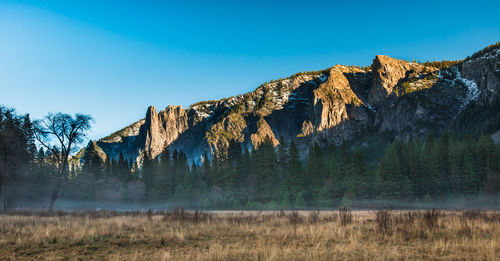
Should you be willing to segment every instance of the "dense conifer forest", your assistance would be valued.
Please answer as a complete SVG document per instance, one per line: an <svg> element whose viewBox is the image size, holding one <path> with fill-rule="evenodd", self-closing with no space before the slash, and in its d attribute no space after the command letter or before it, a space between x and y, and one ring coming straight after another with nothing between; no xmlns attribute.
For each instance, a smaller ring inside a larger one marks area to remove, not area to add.
<svg viewBox="0 0 500 261"><path fill-rule="evenodd" d="M496 207L500 199L500 145L495 144L490 135L467 135L462 127L457 133L450 131L439 136L413 137L406 141L396 140L383 145L382 154L375 154L368 148L345 142L338 146L322 143L312 144L306 156L302 157L296 144L282 141L274 148L271 140L266 140L253 150L247 150L234 140L228 146L212 156L204 155L205 160L199 165L191 164L182 151L165 151L156 158L146 157L141 166L121 155L116 159L101 160L91 141L78 165L76 159L68 168L69 181L61 196L62 201L103 203L115 206L134 204L144 206L167 207L177 206L191 208L220 209L290 209L350 207L359 208L402 206L417 207L432 202L455 201L455 207L466 207L469 201ZM34 128L29 115L17 115L14 110L2 107L0 113L0 175L3 209L21 207L45 207L57 178L54 150L36 149Z"/></svg>

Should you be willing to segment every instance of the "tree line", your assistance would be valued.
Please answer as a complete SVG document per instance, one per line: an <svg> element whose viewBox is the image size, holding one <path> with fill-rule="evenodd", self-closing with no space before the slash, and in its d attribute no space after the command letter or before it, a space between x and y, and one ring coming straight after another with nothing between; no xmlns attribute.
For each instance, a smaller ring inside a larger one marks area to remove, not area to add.
<svg viewBox="0 0 500 261"><path fill-rule="evenodd" d="M283 140L275 147L270 139L265 139L257 148L247 149L234 140L212 155L205 153L201 164L196 165L189 162L184 152L166 150L154 159L146 154L140 165L122 154L115 158L102 159L103 155L94 141L89 142L82 157L75 155L75 146L83 141L84 134L90 127L91 117L87 115L50 114L43 119L32 122L29 115L17 115L14 110L0 107L0 175L2 210L11 207L47 207L52 210L58 198L74 201L111 203L117 205L134 203L140 206L152 205L220 209L276 209L331 208L340 206L367 207L375 200L392 204L407 202L414 204L447 200L451 198L466 200L484 196L493 196L496 205L500 199L500 145L494 143L490 136L473 137L445 132L441 137L410 138L407 142L397 140L386 145L385 152L376 156L362 146L356 148L346 141L339 145L314 143L308 149L293 143L288 144ZM306 156L299 152L307 150ZM54 136L51 143L48 135Z"/></svg>
<svg viewBox="0 0 500 261"><path fill-rule="evenodd" d="M477 139L467 136L460 138L447 133L436 139L431 136L389 143L382 156L368 155L361 149L352 150L347 142L339 146L331 145L325 147L315 143L303 159L295 143L286 144L283 140L274 148L271 140L267 139L255 149L247 150L234 140L208 160L203 161L200 165L190 165L183 151L165 151L156 158L145 157L142 168L137 168L133 162L125 160L122 155L115 160L101 162L96 153L88 153L83 164L82 171L85 182L91 180L93 191L88 195L97 195L108 187L116 187L122 194L115 200L195 207L229 209L326 208L340 206L362 207L364 203L376 200L395 202L422 202L441 201L451 198L467 200L482 195L493 195L500 200L500 146L494 143L490 136L482 136ZM368 164L365 157L377 157L374 164ZM91 152L95 143L89 143L87 150ZM206 153L203 158L209 159Z"/></svg>
<svg viewBox="0 0 500 261"><path fill-rule="evenodd" d="M18 116L13 109L0 106L0 196L2 200L2 209L7 210L9 203L8 187L17 182L19 182L22 174L30 171L30 164L33 160L36 150L32 125L29 114Z"/></svg>
<svg viewBox="0 0 500 261"><path fill-rule="evenodd" d="M17 114L14 109L0 106L0 192L3 210L21 203L34 203L35 207L41 197L47 195L49 211L53 210L57 199L63 194L68 184L73 182L74 178L78 176L76 169L71 170L69 163L71 156L77 149L77 145L83 142L86 132L90 130L91 116L80 114L71 115L60 113L50 113L41 120L31 121L29 114L21 115ZM41 149L37 152L37 145Z"/></svg>

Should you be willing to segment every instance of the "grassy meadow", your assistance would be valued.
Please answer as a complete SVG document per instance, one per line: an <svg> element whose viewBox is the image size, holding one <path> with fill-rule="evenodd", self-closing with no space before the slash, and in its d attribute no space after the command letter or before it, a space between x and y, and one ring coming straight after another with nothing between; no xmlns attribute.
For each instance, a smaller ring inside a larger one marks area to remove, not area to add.
<svg viewBox="0 0 500 261"><path fill-rule="evenodd" d="M440 211L436 210L408 211L352 211L345 209L334 211L315 211L223 212L202 212L178 209L170 211L123 212L105 211L57 212L15 211L0 214L0 260L291 260L500 260L500 212L480 211Z"/></svg>

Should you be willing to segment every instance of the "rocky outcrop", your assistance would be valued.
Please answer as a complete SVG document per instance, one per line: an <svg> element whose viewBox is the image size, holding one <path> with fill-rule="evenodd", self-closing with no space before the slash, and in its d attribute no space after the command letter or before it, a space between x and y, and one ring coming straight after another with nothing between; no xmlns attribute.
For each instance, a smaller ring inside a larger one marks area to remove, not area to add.
<svg viewBox="0 0 500 261"><path fill-rule="evenodd" d="M394 87L403 79L407 78L410 73L418 73L424 70L424 66L414 63L410 63L383 55L377 55L373 61L372 67L372 82L368 98L368 102L371 104L376 104L384 101L394 91Z"/></svg>
<svg viewBox="0 0 500 261"><path fill-rule="evenodd" d="M267 139L271 140L274 146L278 145L279 143L270 127L266 121L265 122L264 118L260 118L258 122L257 123L257 131L249 136L252 144L254 147L258 147L261 143Z"/></svg>
<svg viewBox="0 0 500 261"><path fill-rule="evenodd" d="M164 110L158 113L157 112L155 106L150 106L147 111L144 125L142 125L139 133L138 144L149 156L154 158L159 154L169 145L175 140L188 128L188 119L186 111L180 106L169 106Z"/></svg>
<svg viewBox="0 0 500 261"><path fill-rule="evenodd" d="M343 140L363 140L368 136L384 135L407 140L410 136L441 132L450 127L459 113L465 109L471 101L487 102L500 94L500 50L496 48L474 58L441 70L380 55L376 56L370 68L337 65L322 71L296 75L261 85L255 91L221 100L196 103L185 109L179 106L169 106L158 113L152 105L148 109L145 118L101 140L96 143L108 157L117 158L120 153L129 158L140 161L145 155L157 156L167 147L170 151L181 150L192 160L198 163L204 153L213 154L229 144L229 140L236 140L248 148L259 146L264 140L270 139L276 146L281 138L288 143L294 140L304 154L312 142L339 144Z"/></svg>
<svg viewBox="0 0 500 261"><path fill-rule="evenodd" d="M159 117L155 107L151 106L147 108L147 111L144 125L142 125L139 134L138 144L143 144L143 148L150 156L154 157L160 153L165 147L167 145L166 140L166 135L165 130L162 123L159 119Z"/></svg>
<svg viewBox="0 0 500 261"><path fill-rule="evenodd" d="M331 128L350 118L348 114L348 106L361 106L363 103L360 98L354 93L354 89L363 89L366 87L362 86L351 86L351 81L349 81L348 76L349 74L352 78L361 77L368 73L358 68L336 65L329 70L328 74L328 79L320 85L318 89L314 90L314 96L313 115L311 115L314 123L314 131L323 131ZM361 85L367 84L365 82L361 82Z"/></svg>
<svg viewBox="0 0 500 261"><path fill-rule="evenodd" d="M185 131L189 128L188 119L189 118L186 111L180 106L168 106L167 108L159 113L159 119L161 123L162 129L164 130L165 136L164 146L167 146L177 139L181 133Z"/></svg>

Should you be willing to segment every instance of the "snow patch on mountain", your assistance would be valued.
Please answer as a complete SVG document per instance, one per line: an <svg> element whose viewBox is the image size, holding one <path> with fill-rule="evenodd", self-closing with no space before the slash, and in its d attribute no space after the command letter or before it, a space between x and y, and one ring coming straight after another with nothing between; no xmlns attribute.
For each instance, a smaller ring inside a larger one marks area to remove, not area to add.
<svg viewBox="0 0 500 261"><path fill-rule="evenodd" d="M327 80L327 76L323 74L318 77L319 79L322 83L326 81Z"/></svg>
<svg viewBox="0 0 500 261"><path fill-rule="evenodd" d="M457 67L455 67L456 79L462 82L466 87L467 88L462 107L462 110L468 104L472 101L477 100L480 94L480 91L476 83L472 80L471 80L461 77L461 74Z"/></svg>

